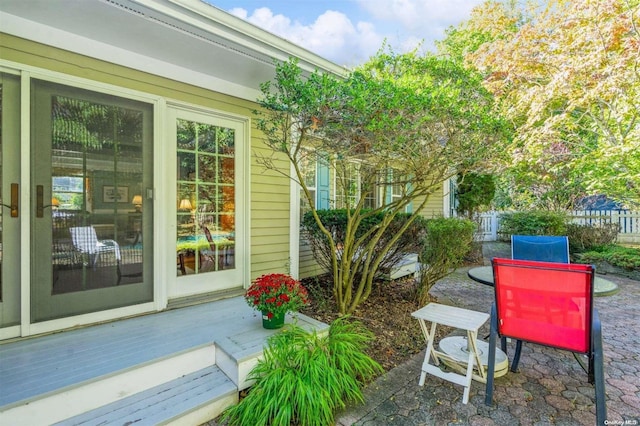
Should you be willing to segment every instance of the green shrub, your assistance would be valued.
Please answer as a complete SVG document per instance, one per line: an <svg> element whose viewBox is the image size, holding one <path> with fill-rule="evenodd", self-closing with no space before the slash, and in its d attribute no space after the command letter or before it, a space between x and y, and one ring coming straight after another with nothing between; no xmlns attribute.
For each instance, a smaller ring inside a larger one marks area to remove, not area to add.
<svg viewBox="0 0 640 426"><path fill-rule="evenodd" d="M292 425L309 426L323 426L333 424L335 410L345 407L347 402L363 402L361 390L365 383L382 372L382 367L363 352L374 336L360 323L343 317L334 321L326 335L308 332L295 325L289 326L269 339L263 357L250 373L249 378L255 380L246 397L223 413L222 421L228 421L230 426L288 426Z"/></svg>
<svg viewBox="0 0 640 426"><path fill-rule="evenodd" d="M615 242L620 228L619 224L604 224L597 226L584 225L569 223L567 226L567 234L569 241L570 249L571 253L577 253L590 250L595 247L608 245Z"/></svg>
<svg viewBox="0 0 640 426"><path fill-rule="evenodd" d="M399 262L405 254L419 252L422 248L422 243L425 232L425 219L419 215L415 220L386 254L378 269L383 274L387 274L393 266ZM325 235L320 231L311 212L307 212L304 216L302 221L303 233L310 243L316 262L329 274L332 270L330 245ZM330 232L336 245L340 247L345 241L346 235L347 213L346 209L337 209L333 210L317 210L323 224ZM379 251L396 235L412 214L400 213L393 220L373 250ZM386 213L380 212L363 219L356 231L356 238L361 236L369 230L382 222ZM355 274L357 282L363 273L359 272ZM369 211L363 211L367 216Z"/></svg>
<svg viewBox="0 0 640 426"><path fill-rule="evenodd" d="M458 183L456 190L456 195L458 202L456 210L459 215L463 215L468 218L473 218L478 211L483 207L490 205L495 195L496 190L495 177L489 174L467 173L463 175L459 174L457 178Z"/></svg>
<svg viewBox="0 0 640 426"><path fill-rule="evenodd" d="M576 263L595 264L604 261L614 266L629 269L640 269L640 249L636 248L620 246L620 245L611 244L604 246L596 247L589 251L576 255Z"/></svg>
<svg viewBox="0 0 640 426"><path fill-rule="evenodd" d="M424 247L419 256L421 267L418 285L418 302L423 305L429 302L428 293L432 286L440 279L446 276L463 263L465 257L471 249L475 232L478 224L470 220L454 218L435 218L426 221L426 234Z"/></svg>
<svg viewBox="0 0 640 426"><path fill-rule="evenodd" d="M512 235L566 235L566 231L567 217L564 213L548 211L526 211L501 214L500 225L498 232L503 240L508 241Z"/></svg>

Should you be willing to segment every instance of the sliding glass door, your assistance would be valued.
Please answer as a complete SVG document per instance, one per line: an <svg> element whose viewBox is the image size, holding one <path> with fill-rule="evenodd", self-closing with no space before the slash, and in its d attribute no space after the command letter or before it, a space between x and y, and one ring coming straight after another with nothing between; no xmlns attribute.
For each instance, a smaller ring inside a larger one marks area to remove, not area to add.
<svg viewBox="0 0 640 426"><path fill-rule="evenodd" d="M152 258L153 234L152 105L86 90L35 80L31 88L31 211L31 323L137 304L153 300Z"/></svg>
<svg viewBox="0 0 640 426"><path fill-rule="evenodd" d="M2 206L0 208L0 330L20 325L20 245L21 204L19 199L20 167L20 120L19 113L20 98L19 94L20 84L17 76L0 73L0 198Z"/></svg>

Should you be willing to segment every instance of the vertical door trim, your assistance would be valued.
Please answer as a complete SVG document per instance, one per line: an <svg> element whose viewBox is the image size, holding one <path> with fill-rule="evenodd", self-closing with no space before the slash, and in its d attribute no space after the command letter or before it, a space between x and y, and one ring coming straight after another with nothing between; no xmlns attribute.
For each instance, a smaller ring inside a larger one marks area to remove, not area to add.
<svg viewBox="0 0 640 426"><path fill-rule="evenodd" d="M21 292L21 336L27 336L31 334L31 276L30 272L31 266L31 233L30 229L31 225L32 207L30 191L30 177L31 145L30 140L31 134L30 130L31 118L30 108L31 104L30 98L31 94L30 86L32 77L28 71L22 71L21 76L20 103L20 122L21 188L20 192L21 228L20 234L22 239L21 250L21 280L20 284Z"/></svg>
<svg viewBox="0 0 640 426"><path fill-rule="evenodd" d="M161 206L166 205L167 193L166 181L172 173L164 173L169 167L168 156L161 147L167 146L163 142L167 140L166 123L167 103L162 97L154 103L154 118L153 129L154 133L153 148L154 167L153 188L154 215L153 220L154 246L153 250L154 264L154 302L156 311L160 311L166 308L168 304L168 294L169 278L166 262L159 261L166 255L166 248L165 232L168 228L167 214L160 214L165 211Z"/></svg>

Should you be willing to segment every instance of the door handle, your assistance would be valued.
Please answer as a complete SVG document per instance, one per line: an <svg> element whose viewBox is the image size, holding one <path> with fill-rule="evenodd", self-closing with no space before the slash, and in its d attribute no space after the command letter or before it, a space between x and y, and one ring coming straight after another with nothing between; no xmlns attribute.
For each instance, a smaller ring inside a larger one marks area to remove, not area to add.
<svg viewBox="0 0 640 426"><path fill-rule="evenodd" d="M19 217L19 183L11 183L10 198L10 205L3 204L1 205L10 209L10 217Z"/></svg>
<svg viewBox="0 0 640 426"><path fill-rule="evenodd" d="M51 207L53 207L53 204L45 205L43 204L44 194L44 189L43 185L37 185L36 188L36 217L39 218L43 218L44 216L44 208Z"/></svg>
<svg viewBox="0 0 640 426"><path fill-rule="evenodd" d="M43 185L37 185L36 188L36 217L39 218L43 218L44 214L43 211L44 207L43 202Z"/></svg>

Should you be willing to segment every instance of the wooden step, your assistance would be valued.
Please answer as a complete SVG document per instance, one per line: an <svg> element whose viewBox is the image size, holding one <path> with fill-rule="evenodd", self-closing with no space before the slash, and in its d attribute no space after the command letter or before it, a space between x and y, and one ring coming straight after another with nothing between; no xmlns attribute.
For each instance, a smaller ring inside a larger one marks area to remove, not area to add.
<svg viewBox="0 0 640 426"><path fill-rule="evenodd" d="M238 390L228 377L216 366L211 366L197 371L82 414L54 424L60 426L85 425L129 425L134 424L138 426L168 424L166 423L191 425L204 423L217 416L228 406L238 401Z"/></svg>
<svg viewBox="0 0 640 426"><path fill-rule="evenodd" d="M48 425L87 412L123 399L214 365L215 361L215 345L211 343L138 365L110 374L100 376L11 404L0 408L0 423L10 425Z"/></svg>
<svg viewBox="0 0 640 426"><path fill-rule="evenodd" d="M238 331L232 335L216 340L216 363L241 391L254 384L246 378L249 373L262 357L264 348L269 337L280 330L267 330L263 328L252 326ZM327 333L329 326L305 315L297 313L286 315L285 323L290 324L294 323L308 331L315 331L319 334Z"/></svg>

